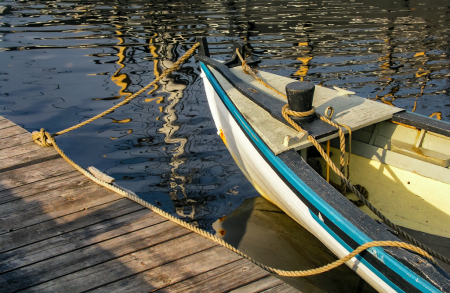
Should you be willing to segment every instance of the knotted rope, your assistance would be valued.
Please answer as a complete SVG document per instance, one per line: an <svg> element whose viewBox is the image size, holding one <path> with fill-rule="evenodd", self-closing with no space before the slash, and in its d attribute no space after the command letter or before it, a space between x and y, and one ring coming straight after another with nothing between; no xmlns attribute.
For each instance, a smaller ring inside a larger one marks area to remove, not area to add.
<svg viewBox="0 0 450 293"><path fill-rule="evenodd" d="M166 71L158 78L142 89L119 104L108 110L84 122L59 132L57 132L54 136L42 129L38 132L34 132L32 135L33 140L38 144L46 147L53 146L58 153L70 164L81 173L94 182L111 190L149 209L165 218L213 241L234 252L253 263L259 267L269 272L284 276L294 277L307 276L323 273L339 266L346 262L368 248L380 246L400 247L408 249L417 253L425 257L434 262L433 258L425 251L420 248L414 246L403 242L387 241L376 241L363 244L351 253L340 259L332 263L319 268L301 271L286 271L273 268L263 265L232 246L220 238L191 224L180 219L145 201L133 193L127 191L96 177L71 160L59 147L56 142L54 137L78 128L91 122L109 113L128 102L149 88L168 74L174 71L186 60L191 56L200 43L197 43L189 50L175 63L173 67Z"/></svg>
<svg viewBox="0 0 450 293"><path fill-rule="evenodd" d="M37 144L44 147L48 147L53 146L51 138L52 138L51 134L47 133L44 128L41 128L39 132L37 131L33 131L32 136L32 138L36 144Z"/></svg>

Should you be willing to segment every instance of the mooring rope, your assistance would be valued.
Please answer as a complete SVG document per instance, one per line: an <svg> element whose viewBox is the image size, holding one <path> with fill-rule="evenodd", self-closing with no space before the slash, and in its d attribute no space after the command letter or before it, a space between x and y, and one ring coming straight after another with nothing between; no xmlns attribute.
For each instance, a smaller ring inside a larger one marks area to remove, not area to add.
<svg viewBox="0 0 450 293"><path fill-rule="evenodd" d="M166 76L178 70L181 65L195 52L196 48L200 46L200 43L195 43L193 47L186 52L179 60L175 62L171 68L165 70L160 76L150 83L135 93L109 109L101 113L96 116L76 125L56 133L52 136L57 136L63 134L81 127L94 121L112 112L116 109L126 104L154 85Z"/></svg>
<svg viewBox="0 0 450 293"><path fill-rule="evenodd" d="M122 102L119 107L115 106L89 120L64 130L52 135L43 129L32 134L33 140L39 145L48 147L53 146L60 155L64 159L82 174L94 182L111 190L149 209L163 217L175 223L217 243L243 257L266 271L283 276L293 277L308 276L322 273L328 271L341 265L365 250L370 248L383 246L388 247L401 247L415 252L425 257L434 262L433 258L424 250L413 245L399 241L375 241L363 244L349 254L334 262L319 268L309 270L295 271L288 271L276 269L262 264L248 256L244 253L230 245L222 239L174 216L151 204L145 201L134 194L104 181L96 177L86 170L71 160L59 147L56 142L54 137L78 128L91 122L113 111L126 103ZM195 50L201 43L197 43L189 50L175 63L173 67L163 73L161 76L138 92L126 99L127 102L134 98L168 74L174 71L193 54Z"/></svg>
<svg viewBox="0 0 450 293"><path fill-rule="evenodd" d="M163 217L187 229L213 241L230 250L253 263L259 267L269 272L288 277L302 277L314 275L326 272L343 264L363 251L373 247L399 247L408 249L417 253L425 257L434 262L433 258L425 251L418 247L401 241L375 241L364 244L358 247L351 253L329 264L315 269L295 271L287 271L274 268L265 265L253 259L241 251L235 248L220 238L191 224L180 219L145 201L136 195L111 184L104 181L96 177L86 170L74 162L60 149L55 140L50 134L41 129L42 134L49 140L49 145L54 147L57 152L71 165L81 173L94 182L111 190L149 209Z"/></svg>
<svg viewBox="0 0 450 293"><path fill-rule="evenodd" d="M450 259L449 259L421 243L392 222L370 203L365 197L346 177L343 173L342 163L345 160L342 154L345 150L345 138L341 128L342 124L338 124L323 116L316 113L317 116L323 121L335 127L339 130L341 156L340 159L341 170L336 167L336 166L314 137L308 134L307 139L314 145L326 162L336 174L340 177L342 182L358 197L361 202L365 205L388 226L394 230L411 243L419 247L431 255L444 262L450 265ZM290 110L287 103L282 109L282 116L300 133L308 133L293 120L288 116L291 115L302 117L303 113ZM265 82L262 78L258 77L256 80L269 88L273 89L273 88ZM252 72L252 69L246 64L243 64L243 70L245 65L245 72ZM329 110L334 111L334 110L327 108L326 113L330 118L332 114L328 114ZM287 96L274 89L275 91L283 96L287 98ZM237 54L242 59L238 50L236 50ZM257 75L253 71L253 74L249 73L251 76ZM351 131L348 126L343 126L346 127Z"/></svg>

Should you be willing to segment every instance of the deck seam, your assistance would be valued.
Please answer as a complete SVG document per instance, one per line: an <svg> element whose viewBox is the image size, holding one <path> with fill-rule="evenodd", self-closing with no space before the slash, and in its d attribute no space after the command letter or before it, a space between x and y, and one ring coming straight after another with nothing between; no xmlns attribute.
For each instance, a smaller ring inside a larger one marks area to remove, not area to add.
<svg viewBox="0 0 450 293"><path fill-rule="evenodd" d="M31 134L25 130L25 132L17 133L12 134L7 136L2 136L2 138L0 140L6 139L10 139L15 136L18 136L26 134L27 136ZM2 130L14 127L21 127L19 126L10 126L12 127L8 127L0 129L1 132ZM30 141L23 141L23 142L16 145L13 146L15 146L27 143ZM11 147L6 147L9 148Z"/></svg>
<svg viewBox="0 0 450 293"><path fill-rule="evenodd" d="M90 210L90 209L98 207L102 205L113 203L123 199L124 198L119 198L114 200L103 203L90 207L85 210L86 209L82 209L56 217L51 218L47 220L37 223L28 226L24 226L17 229L12 229L11 231L2 233L0 231L0 236L1 236L14 231L18 231L20 230L27 229L34 226L43 224L44 223L65 217L66 216L72 215L78 213L82 211ZM109 194L114 194L114 195L116 194L112 192Z"/></svg>
<svg viewBox="0 0 450 293"><path fill-rule="evenodd" d="M172 286L182 283L186 281L194 278L199 277L207 273L209 271L207 271L200 274L195 275L184 279L170 284L166 286L160 288L153 291L151 292L157 292L164 289L165 288L169 288ZM214 268L213 270L219 269L225 266L235 263L240 262L245 259L241 258L237 259L225 264L223 264ZM221 274L222 273L217 273L212 276L217 276ZM238 266L233 266L236 267ZM230 269L231 271L231 268Z"/></svg>
<svg viewBox="0 0 450 293"><path fill-rule="evenodd" d="M140 251L148 249L155 246L163 244L169 241L175 240L179 238L183 237L187 235L194 234L193 232L189 231L186 232L188 233L180 235L176 237L168 239L143 248L139 249L111 258L107 260L102 261L90 266L84 267L81 269L75 270L69 273L64 274L60 276L52 278L42 282L39 282L30 286L16 290L19 291L23 291L52 281L78 272L106 263ZM53 258L55 257L51 257L37 262L33 264L36 264ZM101 241L93 245L104 242L105 241ZM78 250L80 249L77 249L70 252L67 252L70 253ZM63 253L65 254L60 254L62 255L67 254L67 253ZM4 273L0 273L0 277L2 274ZM128 234L127 232L126 234L122 234L124 235ZM108 240L104 240L106 241L110 240L109 238ZM169 220L165 221L166 222ZM162 222L158 223L159 224ZM137 230L138 231L141 229ZM110 238L113 239L115 238Z"/></svg>
<svg viewBox="0 0 450 293"><path fill-rule="evenodd" d="M168 261L160 264L158 266L147 269L127 276L98 286L85 291L81 291L80 293L84 293L93 291L100 288L117 282L138 275L155 269L178 261L189 257L212 249L216 247L220 247L219 245L215 244L213 246L199 250L193 253L189 254L177 259L171 260ZM158 289L156 290L160 290L169 286L165 286ZM189 279L188 278L181 280L183 281L187 279Z"/></svg>
<svg viewBox="0 0 450 293"><path fill-rule="evenodd" d="M23 131L30 132L28 131L22 127L18 125L10 120L4 119L8 121L5 123L13 123L8 126L4 127L3 128L0 124L0 130L9 128L14 127L16 127L22 130ZM0 121L2 121L1 119ZM2 123L4 123L3 121Z"/></svg>
<svg viewBox="0 0 450 293"><path fill-rule="evenodd" d="M47 238L32 242L26 244L21 246L18 246L14 248L7 250L1 251L0 254L11 252L15 250L19 249L42 242L61 236L71 233L106 222L141 211L147 209L144 207L140 209L123 214L117 216L112 218L107 219L97 222L81 227L77 228L73 230L66 231L62 233L55 235L47 237ZM40 225L43 223L49 222L50 220L42 222L27 227L25 228L21 228L13 231L17 231L31 227L36 225ZM96 206L96 207L109 204L113 202L109 202ZM116 202L122 200L127 200L125 199L117 199L119 200L113 201ZM146 228L151 227L152 225L148 226L143 228ZM3 235L11 232L7 232L1 235ZM82 211L77 211L79 212L71 213L74 214ZM160 223L152 224L155 225L163 222L158 222ZM135 230L131 232L138 231L139 230ZM106 240L112 239L114 238L109 238ZM4 272L0 272L1 275ZM95 243L99 243L101 242L97 242ZM119 235L120 236L124 234ZM70 215L72 214L67 214ZM66 216L61 216L64 217Z"/></svg>
<svg viewBox="0 0 450 293"><path fill-rule="evenodd" d="M17 196L17 197L13 199L8 201L0 202L0 206L3 204L10 203L15 201L24 199L28 198L32 196L37 196L43 193L56 190L59 188L57 187L54 188L40 191L30 194L26 196ZM73 176L71 176L61 179L55 181L52 183L56 183L67 179L72 179L75 177L80 176L79 172L74 170L74 171L61 174L61 176L73 173ZM16 188L19 188L24 187L30 184L34 184L43 181L53 178L61 177L59 176L55 176L57 177L52 177L33 182L29 183L25 185L14 187L10 189L1 190L0 193L5 191L12 190ZM5 197L19 195L17 194L12 193L2 196L0 194L0 199ZM79 177L82 178L84 177Z"/></svg>
<svg viewBox="0 0 450 293"><path fill-rule="evenodd" d="M228 290L225 292L231 292L238 289L243 288L248 285L254 282L268 278L271 276L270 273L267 272L268 275L257 278L247 282L247 283L242 284L238 286Z"/></svg>
<svg viewBox="0 0 450 293"><path fill-rule="evenodd" d="M57 159L61 157L59 154L55 154L53 155L52 155L44 157L29 161L29 162L22 163L12 166L1 169L0 168L0 173L4 173L5 172L14 170L29 166L44 162L45 162Z"/></svg>
<svg viewBox="0 0 450 293"><path fill-rule="evenodd" d="M58 257L75 252L79 250L85 249L92 246L100 244L104 242L113 240L117 238L123 237L129 234L141 231L142 230L147 229L154 226L168 222L168 220L163 220L163 221L144 227L131 231L126 232L122 234L87 245L79 247L75 249L56 255L37 261L18 267L13 269L0 272L0 276L4 274L30 266L43 262L50 260L54 258ZM84 267L83 269L77 270L80 271L92 267L111 260L122 257L131 253L135 252L152 247L152 246L159 245L165 242L170 241L189 234L194 233L189 231L188 233L174 238L171 238L144 248L139 249L132 252L127 253L117 257L112 258L106 261L97 263L88 267ZM67 275L77 272L76 271L66 274ZM55 279L65 276L65 274L56 278ZM50 281L50 280L43 282L44 283ZM32 285L34 286L38 284Z"/></svg>
<svg viewBox="0 0 450 293"><path fill-rule="evenodd" d="M39 179L35 181L27 182L23 184L15 186L8 188L1 189L1 184L0 187L0 192L6 191L8 190L12 190L16 188L25 186L38 182L52 178L59 177L59 176L73 172L73 168L72 170L59 173L60 174L55 174L55 175L40 179Z"/></svg>

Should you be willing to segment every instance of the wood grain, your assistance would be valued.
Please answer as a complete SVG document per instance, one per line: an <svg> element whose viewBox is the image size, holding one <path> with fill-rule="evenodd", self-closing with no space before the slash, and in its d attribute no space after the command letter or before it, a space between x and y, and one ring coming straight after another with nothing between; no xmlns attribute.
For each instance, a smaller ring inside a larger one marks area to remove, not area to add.
<svg viewBox="0 0 450 293"><path fill-rule="evenodd" d="M11 170L19 168L27 165L28 164L33 164L49 160L56 159L58 155L53 148L44 148L40 146L33 142L23 144L16 147L11 148L2 150L0 157L0 172L4 172L9 170L4 170L8 168Z"/></svg>
<svg viewBox="0 0 450 293"><path fill-rule="evenodd" d="M67 233L61 232L60 235L49 238L3 253L0 256L0 262L2 262L2 271L8 271L32 264L53 257L61 255L66 253L120 236L135 231L140 230L165 221L163 218L157 216L153 213L141 209L141 210L131 212L106 221L87 226ZM85 212L77 216L84 218L90 218L90 213ZM60 226L64 226L63 222Z"/></svg>
<svg viewBox="0 0 450 293"><path fill-rule="evenodd" d="M58 239L61 235L64 239L70 236L72 231L76 231L81 230L87 227L92 231L93 227L100 222L103 226L110 222L115 222L117 218L145 209L139 205L137 205L133 202L123 198L118 200L99 205L86 210L82 210L58 218L58 223L51 221L40 222L31 227L24 229L15 230L5 234L0 237L0 248L3 248L7 251L14 251L15 258L21 255L26 255L38 245L42 245L46 240L51 239L52 243ZM5 258L9 258L8 253L7 256L0 255L0 262ZM34 233L29 233L31 228Z"/></svg>
<svg viewBox="0 0 450 293"><path fill-rule="evenodd" d="M161 217L153 212L94 183L76 171L62 159L56 157L55 149L38 147L32 140L29 133L0 116L0 203L0 292L13 292L19 290L30 292L80 292L88 290L107 292L129 292L159 290L174 292L185 291L219 291L240 288L256 282L247 292L256 292L262 288L277 288L284 283L230 251Z"/></svg>
<svg viewBox="0 0 450 293"><path fill-rule="evenodd" d="M9 120L5 119L1 120L0 121L0 129L3 129L15 126L19 127L16 124ZM22 132L27 131L21 128L23 130L21 130ZM2 132L3 134L3 131Z"/></svg>
<svg viewBox="0 0 450 293"><path fill-rule="evenodd" d="M52 177L56 177L66 173L73 172L73 167L66 163L64 159L60 158L57 159L40 163L38 166L34 165L26 166L22 168L17 169L5 172L4 171L0 177L0 191L17 187L42 180L44 180Z"/></svg>
<svg viewBox="0 0 450 293"><path fill-rule="evenodd" d="M19 200L39 193L48 191L56 189L62 185L64 185L65 180L72 180L69 178L74 177L81 178L79 172L73 171L61 175L38 181L17 187L7 189L0 191L0 204L5 203L10 201Z"/></svg>

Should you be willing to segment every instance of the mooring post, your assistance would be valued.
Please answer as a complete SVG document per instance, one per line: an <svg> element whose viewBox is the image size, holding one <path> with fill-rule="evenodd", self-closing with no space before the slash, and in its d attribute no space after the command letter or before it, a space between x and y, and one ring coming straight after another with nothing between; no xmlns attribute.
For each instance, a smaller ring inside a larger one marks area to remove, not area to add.
<svg viewBox="0 0 450 293"><path fill-rule="evenodd" d="M289 107L292 111L301 112L306 112L312 110L312 105L315 87L313 83L309 82L293 82L286 85L286 91ZM314 118L314 114L304 117L300 117L290 116L294 121L300 125L305 124L311 123Z"/></svg>

